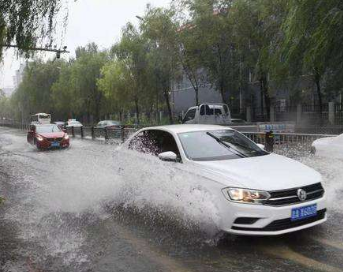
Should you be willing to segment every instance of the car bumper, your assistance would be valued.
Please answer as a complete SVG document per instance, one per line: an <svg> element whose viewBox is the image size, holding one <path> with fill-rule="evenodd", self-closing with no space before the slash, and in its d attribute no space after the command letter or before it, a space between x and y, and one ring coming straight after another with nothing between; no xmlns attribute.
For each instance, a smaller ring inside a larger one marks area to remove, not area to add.
<svg viewBox="0 0 343 272"><path fill-rule="evenodd" d="M253 205L234 203L229 203L232 205L232 209L230 209L231 217L232 220L228 221L223 221L223 226L222 230L229 233L240 235L247 235L252 236L261 235L266 236L275 235L279 235L297 231L318 225L323 223L327 220L326 205L326 201L325 196L315 200L292 205L288 205L279 207L263 205ZM313 204L317 204L317 216L315 216L295 221L291 221L291 213L292 209L302 207L313 205ZM258 220L252 224L239 224L235 223L237 218L258 218ZM228 218L230 214L227 214Z"/></svg>
<svg viewBox="0 0 343 272"><path fill-rule="evenodd" d="M39 142L37 140L37 148L42 149L46 149L61 148L65 148L69 147L70 143L69 144L69 140L63 140L59 142L59 146L57 147L53 147L51 142L47 141Z"/></svg>

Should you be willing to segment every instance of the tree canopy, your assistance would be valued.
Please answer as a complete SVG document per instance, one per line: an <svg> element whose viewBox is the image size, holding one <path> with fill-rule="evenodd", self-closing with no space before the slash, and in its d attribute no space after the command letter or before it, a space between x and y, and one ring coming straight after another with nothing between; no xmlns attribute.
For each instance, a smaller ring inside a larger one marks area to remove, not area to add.
<svg viewBox="0 0 343 272"><path fill-rule="evenodd" d="M55 19L62 5L62 0L5 0L0 2L0 45L1 43L0 57L1 59L2 50L5 46L3 45L14 43L18 46L20 53L27 52L29 48L35 45L40 39L45 39L46 44L51 45L53 38L53 30L55 26Z"/></svg>
<svg viewBox="0 0 343 272"><path fill-rule="evenodd" d="M69 61L48 62L38 61L29 64L25 71L24 80L11 99L7 99L5 103L13 103L13 109L21 108L30 111L54 110L62 118L74 116L87 116L87 121L92 115L94 120L111 115L135 112L137 122L142 122L145 113L151 113L155 115L160 111L166 111L170 124L174 121L173 105L171 99L175 84L186 79L194 90L194 104L199 104L199 89L202 83L212 86L214 91L219 92L223 102L233 106L238 103L237 97L244 97L245 104L268 110L274 102L275 93L279 88L288 89L290 94L290 103L308 102L307 95L315 90L313 103L320 105L333 99L342 92L343 78L343 2L339 0L196 0L174 0L169 8L155 8L148 6L144 15L140 20L138 26L128 23L123 28L121 37L109 51L99 51L95 43L76 49L76 58ZM18 4L13 11L13 6L17 1L9 1L2 19L6 24L0 28L0 34L9 41L16 38L18 32L18 41L27 42L36 41L38 36L23 30L9 32L12 24L18 27L22 24L10 20L9 11L16 12L26 8ZM38 15L23 25L24 29L34 23L37 18L46 18L48 30L61 2L56 1L43 1L46 7L37 10ZM315 86L307 90L302 89L298 84L305 78ZM259 97L260 105L255 104L253 97Z"/></svg>

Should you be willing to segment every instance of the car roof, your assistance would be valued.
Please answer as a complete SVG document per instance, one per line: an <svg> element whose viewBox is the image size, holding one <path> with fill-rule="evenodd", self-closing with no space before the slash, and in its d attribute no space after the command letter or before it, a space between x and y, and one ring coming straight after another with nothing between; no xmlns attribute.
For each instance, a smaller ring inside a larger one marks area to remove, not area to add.
<svg viewBox="0 0 343 272"><path fill-rule="evenodd" d="M32 116L45 115L49 115L51 114L43 113L37 113Z"/></svg>
<svg viewBox="0 0 343 272"><path fill-rule="evenodd" d="M51 126L56 126L56 124L55 123L52 123L48 124L34 124L34 126L38 127Z"/></svg>
<svg viewBox="0 0 343 272"><path fill-rule="evenodd" d="M178 125L167 125L163 126L149 127L143 129L146 130L162 130L178 134L178 133L193 132L197 131L220 130L232 130L232 128L226 126L214 125L191 124L180 124Z"/></svg>

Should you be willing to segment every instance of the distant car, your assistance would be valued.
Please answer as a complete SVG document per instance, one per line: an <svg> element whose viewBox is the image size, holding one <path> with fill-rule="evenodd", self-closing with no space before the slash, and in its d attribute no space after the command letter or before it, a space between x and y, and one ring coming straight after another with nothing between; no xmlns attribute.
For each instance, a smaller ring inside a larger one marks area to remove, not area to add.
<svg viewBox="0 0 343 272"><path fill-rule="evenodd" d="M66 128L65 127L65 122L61 121L55 121L54 124L55 124L62 129Z"/></svg>
<svg viewBox="0 0 343 272"><path fill-rule="evenodd" d="M245 120L237 118L231 118L231 123L234 124L246 124L247 122Z"/></svg>
<svg viewBox="0 0 343 272"><path fill-rule="evenodd" d="M343 159L343 134L342 134L335 137L327 137L318 139L313 142L311 148L311 152L317 156L326 157L332 158Z"/></svg>
<svg viewBox="0 0 343 272"><path fill-rule="evenodd" d="M151 157L140 161L148 167L137 167L137 177L144 176L146 170L149 177L154 179L154 169L159 166L153 158L155 156L168 163L176 171L181 163L193 177L191 186L197 186L212 195L219 219L219 228L225 232L244 235L277 235L302 230L322 223L327 220L325 195L321 175L313 169L299 162L286 157L264 151L256 144L239 132L228 127L209 125L175 125L145 128L140 130L130 137L120 148L133 150ZM160 176L160 172L156 171L156 177L163 183L169 184L170 180L168 176ZM187 187L187 178L183 181ZM139 186L145 186L144 182Z"/></svg>
<svg viewBox="0 0 343 272"><path fill-rule="evenodd" d="M27 135L27 140L31 145L36 145L38 149L64 148L68 148L70 144L69 139L69 135L59 127L55 124L46 124L42 125L31 125Z"/></svg>
<svg viewBox="0 0 343 272"><path fill-rule="evenodd" d="M66 127L69 128L74 127L78 128L83 127L83 124L78 121L77 121L74 119L70 120L68 120Z"/></svg>
<svg viewBox="0 0 343 272"><path fill-rule="evenodd" d="M104 121L100 121L97 125L96 128L101 129L101 128L104 129L104 128L109 129L116 129L121 128L121 123L119 121L109 120L102 120Z"/></svg>
<svg viewBox="0 0 343 272"><path fill-rule="evenodd" d="M199 106L195 106L188 109L182 121L183 124L202 124L225 125L229 125L231 122L231 114L229 108L226 104L218 103L217 104L213 103L209 104L206 103Z"/></svg>

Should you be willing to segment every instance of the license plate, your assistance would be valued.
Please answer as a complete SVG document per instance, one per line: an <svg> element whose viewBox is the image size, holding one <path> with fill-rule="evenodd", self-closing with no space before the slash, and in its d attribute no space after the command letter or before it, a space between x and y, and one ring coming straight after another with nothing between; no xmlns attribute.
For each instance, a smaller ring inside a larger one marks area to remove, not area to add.
<svg viewBox="0 0 343 272"><path fill-rule="evenodd" d="M52 142L51 145L51 147L58 147L61 145L57 142Z"/></svg>
<svg viewBox="0 0 343 272"><path fill-rule="evenodd" d="M312 205L303 207L297 208L292 209L291 220L294 221L303 219L315 216L317 215L317 204Z"/></svg>

